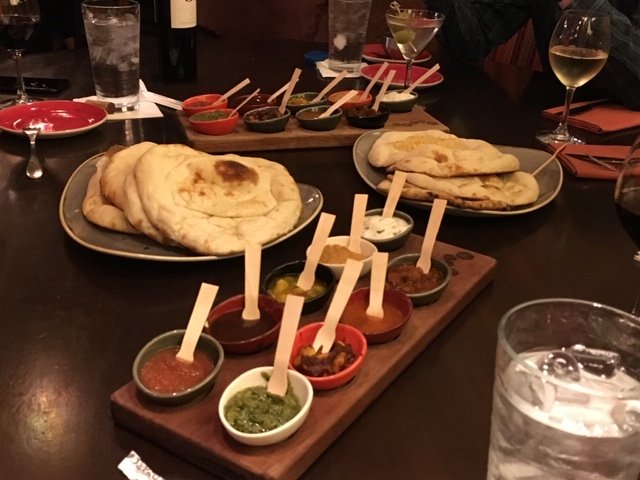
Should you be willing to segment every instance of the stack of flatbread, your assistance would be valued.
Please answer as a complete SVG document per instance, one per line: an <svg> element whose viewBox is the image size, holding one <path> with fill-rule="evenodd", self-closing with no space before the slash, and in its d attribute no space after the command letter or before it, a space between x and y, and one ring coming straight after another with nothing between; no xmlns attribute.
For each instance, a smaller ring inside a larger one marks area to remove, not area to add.
<svg viewBox="0 0 640 480"><path fill-rule="evenodd" d="M445 198L451 206L477 210L507 210L534 203L539 195L539 186L534 176L520 170L519 160L511 154L504 154L490 144L482 140L462 138L436 130L410 132L385 132L374 142L367 159L372 166L386 168L388 177L376 186L381 192L388 192L394 171L407 171L407 178L401 196L408 199L422 201L431 201L436 198Z"/></svg>
<svg viewBox="0 0 640 480"><path fill-rule="evenodd" d="M244 251L247 243L265 244L291 231L295 226L301 213L302 203L296 182L282 165L260 158L232 155L210 155L183 145L160 145L150 142L144 142L128 147L112 147L96 162L96 172L89 181L82 209L86 219L104 228L121 232L145 235L162 244L180 246L204 255L226 255Z"/></svg>

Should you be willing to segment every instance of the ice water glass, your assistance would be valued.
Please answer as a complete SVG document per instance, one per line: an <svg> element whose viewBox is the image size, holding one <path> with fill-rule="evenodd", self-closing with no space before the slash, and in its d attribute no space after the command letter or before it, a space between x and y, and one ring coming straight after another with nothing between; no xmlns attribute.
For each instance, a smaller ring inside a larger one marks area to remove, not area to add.
<svg viewBox="0 0 640 480"><path fill-rule="evenodd" d="M99 100L113 103L118 111L130 111L138 108L139 97L140 7L137 1L129 0L85 0L82 4L82 13L91 62L96 95Z"/></svg>
<svg viewBox="0 0 640 480"><path fill-rule="evenodd" d="M640 319L620 310L596 303L572 299L541 299L516 306L504 315L499 323L495 373L488 479L596 479L637 480L640 469Z"/></svg>
<svg viewBox="0 0 640 480"><path fill-rule="evenodd" d="M360 72L363 50L365 42L372 0L329 0L329 53L328 64L330 69L337 71Z"/></svg>

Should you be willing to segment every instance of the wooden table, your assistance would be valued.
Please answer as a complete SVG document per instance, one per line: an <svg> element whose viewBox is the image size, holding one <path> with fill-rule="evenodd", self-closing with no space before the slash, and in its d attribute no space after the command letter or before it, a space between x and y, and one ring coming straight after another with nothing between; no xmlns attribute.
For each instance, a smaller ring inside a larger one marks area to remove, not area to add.
<svg viewBox="0 0 640 480"><path fill-rule="evenodd" d="M131 363L139 348L154 335L184 325L201 281L220 284L221 299L241 291L243 259L183 264L138 261L96 253L69 240L58 221L58 202L68 177L80 163L113 144L149 140L166 143L186 140L175 112L163 108L164 118L109 123L78 137L39 142L47 171L40 181L29 180L24 174L27 139L0 133L0 295L2 338L0 353L0 383L5 388L0 398L0 479L124 479L115 467L130 450L136 450L155 472L167 479L205 480L211 475L147 440L114 425L109 409L109 395L131 379ZM334 478L485 479L497 324L502 313L520 302L542 297L576 297L630 309L640 283L632 261L634 247L617 221L612 202L613 182L581 180L567 175L561 192L552 204L527 215L498 218L444 217L440 241L497 259L495 278L301 476L307 480ZM539 116L542 108L562 103L563 89L555 80L536 73L517 89L507 90L478 68L442 62L443 84L421 92L420 103L456 135L485 139L493 143L536 148L534 132L554 125ZM177 98L226 89L248 76L265 91L274 90L287 81L294 66L304 67L300 89L311 90L323 86L312 67L304 65L303 53L323 46L290 42L230 43L214 38L201 38L198 82L171 85L158 79L153 39L144 39L142 74L149 90ZM371 207L381 207L384 200L364 183L354 169L350 147L255 152L285 165L299 182L316 185L325 195L325 211L338 214L334 231L345 234L350 226L346 212L355 193L369 193ZM71 77L73 86L61 95L64 99L93 93L86 50L25 57L25 74ZM303 256L314 230L310 228L265 252L263 269ZM427 211L406 208L416 221L416 231L424 231ZM600 139L603 143L629 143L635 131ZM9 61L0 64L2 74L11 74L13 66Z"/></svg>

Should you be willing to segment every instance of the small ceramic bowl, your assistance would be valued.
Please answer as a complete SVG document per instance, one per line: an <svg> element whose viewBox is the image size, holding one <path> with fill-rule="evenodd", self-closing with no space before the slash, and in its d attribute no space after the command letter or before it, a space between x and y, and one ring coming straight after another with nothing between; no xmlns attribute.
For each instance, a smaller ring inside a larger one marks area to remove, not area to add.
<svg viewBox="0 0 640 480"><path fill-rule="evenodd" d="M362 237L375 245L378 251L387 252L396 250L402 247L407 241L411 235L414 224L413 218L409 215L399 210L395 210L391 219L382 219L383 209L372 209L365 212L365 224ZM384 232L396 232L397 222L406 221L407 227L398 233L389 236Z"/></svg>
<svg viewBox="0 0 640 480"><path fill-rule="evenodd" d="M223 135L231 133L236 129L239 121L239 115L231 109L214 109L212 110L207 110L196 113L188 118L191 128L197 132L209 135Z"/></svg>
<svg viewBox="0 0 640 480"><path fill-rule="evenodd" d="M359 106L366 106L370 105L373 99L371 93L363 94L366 93L362 90L358 90L358 94L356 95L350 100L343 104L339 107L344 111ZM351 91L349 90L333 92L328 98L329 103L333 104L337 102L341 98L345 95Z"/></svg>
<svg viewBox="0 0 640 480"><path fill-rule="evenodd" d="M318 116L325 112L330 107L325 105L325 106L312 107L304 108L296 113L295 117L301 127L305 129L319 131L325 131L334 130L339 124L343 114L343 111L339 108L337 109L327 117L323 118L318 118Z"/></svg>
<svg viewBox="0 0 640 480"><path fill-rule="evenodd" d="M377 111L368 106L360 106L349 109L345 111L345 117L350 125L358 128L369 129L376 129L383 128L389 117L390 111L388 107L382 104L381 103Z"/></svg>
<svg viewBox="0 0 640 480"><path fill-rule="evenodd" d="M259 367L247 371L241 374L226 387L221 396L218 406L218 415L225 429L233 439L244 444L254 446L262 446L274 444L283 441L297 431L303 424L307 416L313 400L313 387L305 376L294 370L288 370L288 379L296 396L300 402L302 408L293 418L284 424L270 431L259 433L245 433L235 429L227 420L225 414L225 407L229 401L235 394L244 389L257 386L266 386L268 381L263 375L269 376L274 367Z"/></svg>
<svg viewBox="0 0 640 480"><path fill-rule="evenodd" d="M372 243L365 239L361 238L360 241L360 251L363 258L361 259L363 264L360 274L360 277L367 275L371 269L373 254L377 252L376 246ZM349 236L333 236L328 238L324 248L330 245L338 245L344 247L348 246ZM331 269L337 278L341 277L344 267L344 263L327 263L321 260L320 265L323 265Z"/></svg>
<svg viewBox="0 0 640 480"><path fill-rule="evenodd" d="M318 263L315 273L316 279L326 287L323 292L316 296L305 300L302 311L303 314L311 313L322 308L332 295L336 285L336 277L331 269ZM303 270L305 265L305 261L301 260L284 264L276 268L267 274L263 282L262 289L268 295L273 296L273 289L278 279L290 275L299 275Z"/></svg>
<svg viewBox="0 0 640 480"><path fill-rule="evenodd" d="M274 106L278 105L277 98L269 102L268 100L271 94L261 94L261 93L254 96L245 104L239 109L239 113L241 116L249 111L254 109L259 108L270 106ZM228 105L232 108L235 108L243 102L249 95L242 95L231 98Z"/></svg>
<svg viewBox="0 0 640 480"><path fill-rule="evenodd" d="M226 98L217 103L223 95L220 94L204 94L191 97L183 101L182 109L185 115L189 117L196 113L217 108L224 109L228 107L228 102Z"/></svg>
<svg viewBox="0 0 640 480"><path fill-rule="evenodd" d="M341 324L349 325L361 331L369 344L379 344L388 342L398 337L406 326L413 313L413 305L408 296L400 291L389 287L385 288L383 296L383 306L386 316L379 320L370 318L365 314L369 303L370 287L356 289L350 297L340 320Z"/></svg>
<svg viewBox="0 0 640 480"><path fill-rule="evenodd" d="M389 108L391 113L404 113L411 112L414 106L417 104L419 97L416 92L411 92L407 94L404 94L400 91L392 90L387 92L382 99L381 104Z"/></svg>
<svg viewBox="0 0 640 480"><path fill-rule="evenodd" d="M367 342L364 335L357 329L345 324L337 324L336 329L336 336L335 340L351 345L355 358L354 362L345 369L335 374L321 377L305 375L312 385L317 390L327 390L337 388L346 384L353 379L361 367L367 351ZM303 346L312 345L318 331L322 326L324 322L314 322L299 329L295 336L292 351L289 368L294 369L294 360Z"/></svg>
<svg viewBox="0 0 640 480"><path fill-rule="evenodd" d="M418 306L431 304L437 301L443 294L447 288L451 278L452 273L451 269L445 262L432 258L431 261L431 266L441 272L444 278L442 282L432 289L417 293L406 293L411 300L414 306ZM388 274L391 269L396 266L405 264L414 265L417 263L419 256L418 252L399 256L389 262L387 270L387 283L389 283Z"/></svg>
<svg viewBox="0 0 640 480"><path fill-rule="evenodd" d="M168 405L177 405L186 403L209 392L214 384L224 360L224 353L221 345L209 335L202 333L195 348L204 352L213 362L214 368L202 381L190 388L174 393L160 393L149 388L142 382L140 375L141 370L148 360L160 351L172 347L180 347L186 330L182 329L164 333L152 339L138 353L134 361L132 371L133 378L138 390L147 398L156 403Z"/></svg>
<svg viewBox="0 0 640 480"><path fill-rule="evenodd" d="M237 295L226 300L214 307L209 314L205 327L205 331L219 342L227 354L250 354L264 349L274 343L277 338L281 323L283 310L283 305L268 295L259 295L258 304L261 314L260 319L253 321L244 321L242 317L245 301L245 295Z"/></svg>
<svg viewBox="0 0 640 480"><path fill-rule="evenodd" d="M318 96L319 92L304 92L302 93L297 93L291 95L287 104L286 108L290 110L294 115L299 111L305 108L318 106L325 105L329 102L324 96L319 101L311 102Z"/></svg>
<svg viewBox="0 0 640 480"><path fill-rule="evenodd" d="M264 107L251 110L243 115L243 120L247 128L252 131L262 133L275 133L283 131L285 129L291 115L290 111L286 108L284 114L280 114L278 107L272 106L270 107Z"/></svg>

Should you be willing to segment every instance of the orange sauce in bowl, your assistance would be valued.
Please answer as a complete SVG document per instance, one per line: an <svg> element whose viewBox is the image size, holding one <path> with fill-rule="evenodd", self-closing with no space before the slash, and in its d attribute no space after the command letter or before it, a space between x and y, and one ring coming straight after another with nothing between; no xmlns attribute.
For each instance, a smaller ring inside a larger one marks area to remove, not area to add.
<svg viewBox="0 0 640 480"><path fill-rule="evenodd" d="M395 327L403 321L403 313L391 303L383 303L383 308L384 314L382 318L377 318L371 317L366 314L366 310L368 306L368 296L364 295L352 300L348 302L339 322L350 325L365 333L376 333L388 331Z"/></svg>
<svg viewBox="0 0 640 480"><path fill-rule="evenodd" d="M175 358L180 347L168 347L157 352L143 365L140 371L140 378L143 384L152 391L165 394L178 393L195 386L204 380L214 370L214 362L205 352L196 349L194 353L194 360L190 365Z"/></svg>

